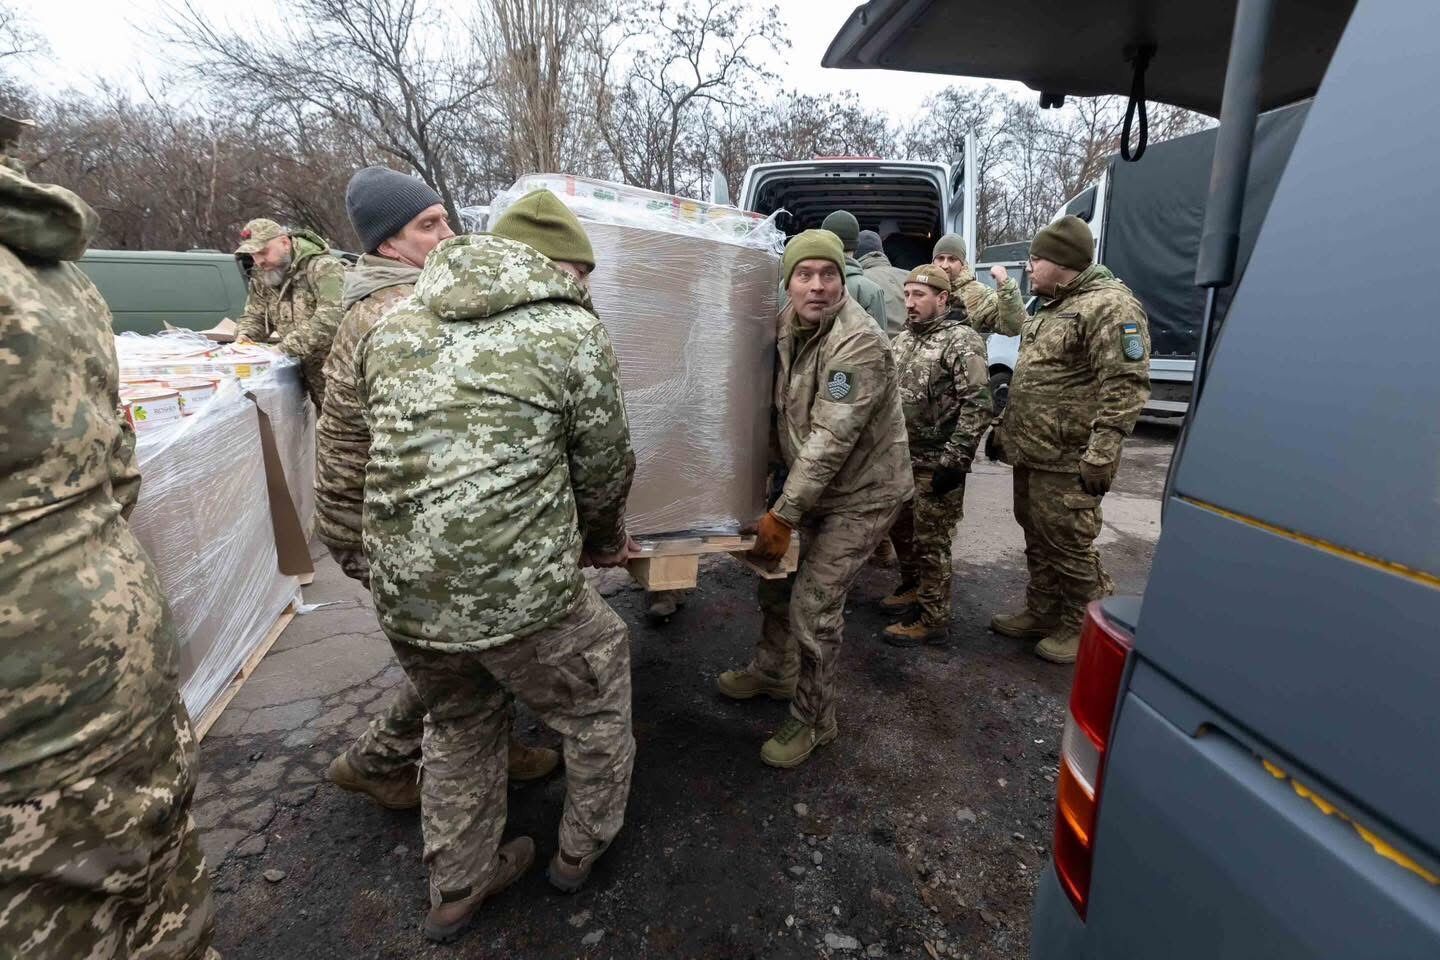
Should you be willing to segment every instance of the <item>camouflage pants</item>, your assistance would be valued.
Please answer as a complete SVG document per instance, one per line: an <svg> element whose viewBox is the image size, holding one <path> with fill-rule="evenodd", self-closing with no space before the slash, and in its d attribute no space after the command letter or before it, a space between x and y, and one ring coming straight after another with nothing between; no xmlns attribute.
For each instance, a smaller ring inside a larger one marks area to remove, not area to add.
<svg viewBox="0 0 1440 960"><path fill-rule="evenodd" d="M414 773L414 765L421 760L423 731L426 708L409 677L403 680L394 697L382 713L371 721L366 731L348 750L346 756L352 768L365 777L384 780Z"/></svg>
<svg viewBox="0 0 1440 960"><path fill-rule="evenodd" d="M955 529L963 517L964 482L945 497L936 497L930 491L931 471L915 469L916 492L914 499L903 505L891 531L900 563L902 590L913 586L917 591L922 623L929 628L948 625L951 616L952 550Z"/></svg>
<svg viewBox="0 0 1440 960"><path fill-rule="evenodd" d="M1016 466L1013 476L1015 518L1024 531L1029 578L1026 596L1026 607L1039 615L1059 614L1062 625L1079 628L1087 603L1113 593L1113 583L1104 570L1093 544L1102 527L1101 498L1087 494L1080 488L1078 474L1042 471Z"/></svg>
<svg viewBox="0 0 1440 960"><path fill-rule="evenodd" d="M522 701L563 738L567 794L559 832L560 850L577 859L605 849L621 828L631 780L635 747L631 721L630 658L626 625L588 584L567 615L549 628L484 651L447 653L395 643L396 654L430 713L425 731L422 806L425 863L429 866L431 904L459 900L491 883L506 818L507 752L513 698Z"/></svg>
<svg viewBox="0 0 1440 960"><path fill-rule="evenodd" d="M806 517L798 533L801 538L797 572L782 580L760 580L759 600L762 611L762 634L752 666L761 672L784 681L799 675L796 692L790 712L802 722L827 728L835 722L835 677L844 626L844 606L849 591L880 541L887 535L899 509L899 504L877 511Z"/></svg>
<svg viewBox="0 0 1440 960"><path fill-rule="evenodd" d="M33 960L219 960L210 946L213 918L210 881L189 811L196 780L196 747L187 715L178 698L134 751L96 775L14 803L0 804L0 957Z"/></svg>

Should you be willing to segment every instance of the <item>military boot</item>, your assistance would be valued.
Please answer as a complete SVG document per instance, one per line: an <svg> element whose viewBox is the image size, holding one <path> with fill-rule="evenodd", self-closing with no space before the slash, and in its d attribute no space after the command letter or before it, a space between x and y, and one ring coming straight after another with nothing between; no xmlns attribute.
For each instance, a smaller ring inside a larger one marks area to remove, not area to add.
<svg viewBox="0 0 1440 960"><path fill-rule="evenodd" d="M869 559L870 564L881 568L888 569L894 568L898 563L898 556L892 541L888 537L881 540Z"/></svg>
<svg viewBox="0 0 1440 960"><path fill-rule="evenodd" d="M509 780L523 782L542 779L555 770L559 762L559 753L552 749L526 746L512 739L509 743L507 760Z"/></svg>
<svg viewBox="0 0 1440 960"><path fill-rule="evenodd" d="M1036 645L1033 651L1042 659L1059 664L1070 664L1076 662L1080 641L1080 628L1075 625L1061 625Z"/></svg>
<svg viewBox="0 0 1440 960"><path fill-rule="evenodd" d="M794 768L807 760L815 748L833 742L838 737L838 725L832 725L825 731L790 716L785 719L777 732L762 746L761 760L768 765L780 768Z"/></svg>
<svg viewBox="0 0 1440 960"><path fill-rule="evenodd" d="M327 770L327 778L343 789L366 794L382 806L392 810L403 810L412 809L420 805L421 789L418 769L413 765L406 768L406 772L394 778L379 779L363 775L350 764L347 754L341 754L332 761Z"/></svg>
<svg viewBox="0 0 1440 960"><path fill-rule="evenodd" d="M594 865L606 848L602 848L582 858L575 858L561 850L557 850L547 869L547 878L553 887L565 893L574 893L581 889L587 882Z"/></svg>
<svg viewBox="0 0 1440 960"><path fill-rule="evenodd" d="M914 647L923 644L938 646L947 646L949 641L949 625L930 626L919 620L909 623L899 623L888 626L883 632L884 642L897 647Z"/></svg>
<svg viewBox="0 0 1440 960"><path fill-rule="evenodd" d="M918 587L901 583L893 593L883 598L879 602L880 607L885 611L892 614L900 613L907 610L918 602Z"/></svg>
<svg viewBox="0 0 1440 960"><path fill-rule="evenodd" d="M1027 608L1019 613L994 615L990 623L990 629L999 634L1016 639L1042 639L1055 630L1059 623L1058 614L1043 615L1036 613Z"/></svg>
<svg viewBox="0 0 1440 960"><path fill-rule="evenodd" d="M794 696L798 678L779 680L751 666L740 670L725 671L717 678L717 687L723 695L736 700L747 700L763 694L777 700L791 700Z"/></svg>
<svg viewBox="0 0 1440 960"><path fill-rule="evenodd" d="M482 890L462 899L431 907L421 930L427 939L440 943L448 943L457 938L471 921L485 900L497 894L516 881L534 862L535 847L531 838L521 836L498 848L496 871L489 884Z"/></svg>

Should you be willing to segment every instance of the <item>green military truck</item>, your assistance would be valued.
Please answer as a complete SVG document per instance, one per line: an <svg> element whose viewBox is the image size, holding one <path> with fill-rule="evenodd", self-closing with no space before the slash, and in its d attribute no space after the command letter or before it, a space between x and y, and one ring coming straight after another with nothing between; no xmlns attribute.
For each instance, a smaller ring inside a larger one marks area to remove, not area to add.
<svg viewBox="0 0 1440 960"><path fill-rule="evenodd" d="M155 251L90 250L78 264L96 286L112 311L114 331L150 334L163 330L166 325L197 330L209 329L226 317L237 318L242 314L246 298L246 279L232 254L199 250L183 252Z"/></svg>

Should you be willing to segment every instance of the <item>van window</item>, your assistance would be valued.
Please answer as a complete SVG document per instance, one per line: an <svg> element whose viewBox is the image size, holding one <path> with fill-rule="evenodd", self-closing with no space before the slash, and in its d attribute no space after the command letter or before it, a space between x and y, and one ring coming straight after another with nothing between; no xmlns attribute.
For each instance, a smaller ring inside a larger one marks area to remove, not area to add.
<svg viewBox="0 0 1440 960"><path fill-rule="evenodd" d="M1063 212L1067 215L1073 215L1089 223L1093 221L1098 190L1098 186L1092 185L1073 198L1066 205Z"/></svg>
<svg viewBox="0 0 1440 960"><path fill-rule="evenodd" d="M87 259L84 263L85 271L104 297L113 314L142 312L148 315L165 316L212 312L224 309L230 300L217 264L198 263Z"/></svg>

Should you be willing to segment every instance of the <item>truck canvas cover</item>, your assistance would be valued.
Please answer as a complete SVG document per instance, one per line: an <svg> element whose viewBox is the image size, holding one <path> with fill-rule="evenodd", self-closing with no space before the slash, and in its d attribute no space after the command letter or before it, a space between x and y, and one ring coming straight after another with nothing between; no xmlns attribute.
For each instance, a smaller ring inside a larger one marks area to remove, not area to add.
<svg viewBox="0 0 1440 960"><path fill-rule="evenodd" d="M1149 317L1153 357L1194 357L1204 310L1205 290L1195 286L1195 275L1217 133L1214 129L1151 146L1143 162L1128 164L1115 155L1109 166L1103 253L1104 263L1137 293ZM1242 278L1260 228L1310 106L1308 102L1266 113L1258 120L1241 227L1237 276ZM1217 328L1223 323L1235 286L1217 290Z"/></svg>

